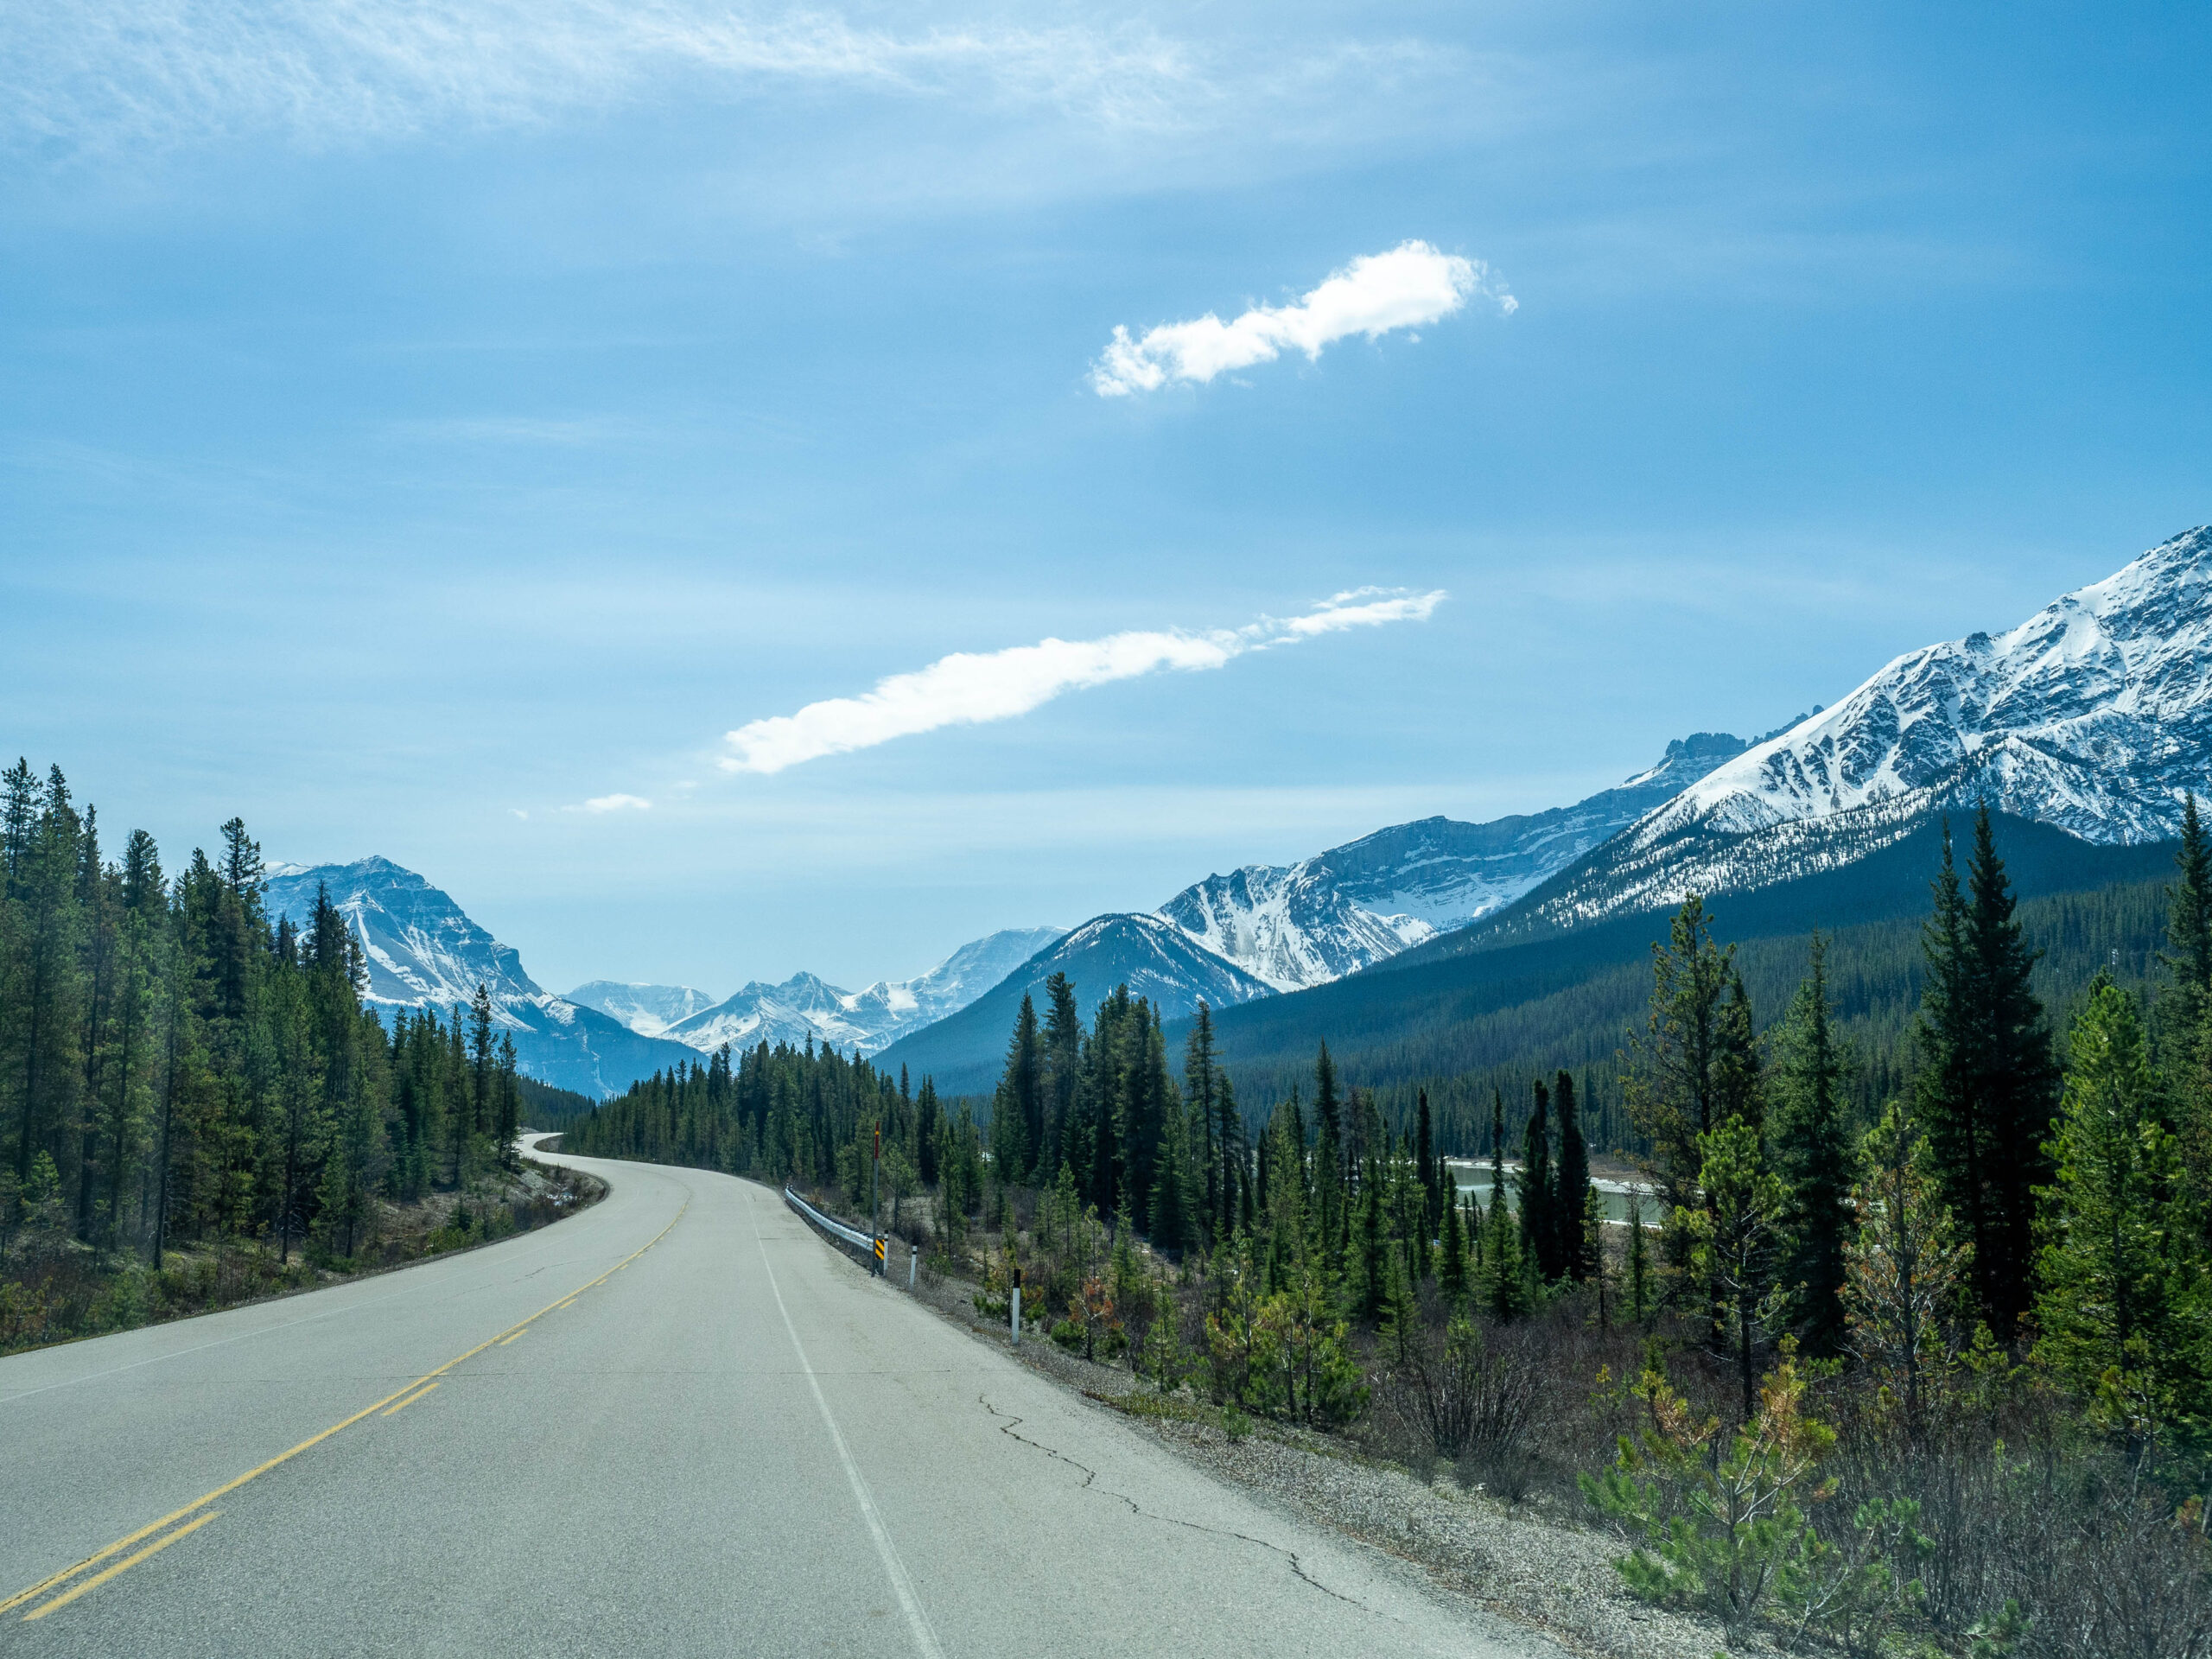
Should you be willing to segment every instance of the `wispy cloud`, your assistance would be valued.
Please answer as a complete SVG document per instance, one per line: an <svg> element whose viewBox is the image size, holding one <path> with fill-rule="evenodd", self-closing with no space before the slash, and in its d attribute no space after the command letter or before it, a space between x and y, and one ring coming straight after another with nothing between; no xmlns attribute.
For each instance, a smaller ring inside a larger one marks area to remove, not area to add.
<svg viewBox="0 0 2212 1659"><path fill-rule="evenodd" d="M1428 618L1446 594L1366 588L1341 593L1306 613L1287 619L1267 617L1237 629L1130 631L1084 642L1054 639L988 653L954 653L916 671L888 677L863 696L816 702L792 715L757 720L728 734L724 770L768 774L823 756L857 750L951 725L980 723L1019 716L1066 692L1166 671L1216 669L1242 655L1346 629Z"/></svg>
<svg viewBox="0 0 2212 1659"><path fill-rule="evenodd" d="M684 76L727 89L781 83L839 84L893 94L1051 107L1110 128L1179 126L1221 96L1212 77L1187 45L1144 24L1008 26L996 22L903 29L857 26L834 11L712 3L705 0L87 0L16 14L0 55L0 136L101 149L275 130L311 145L408 136L438 127L513 127L670 93Z"/></svg>
<svg viewBox="0 0 2212 1659"><path fill-rule="evenodd" d="M1103 397L1156 390L1171 381L1207 383L1220 374L1274 360L1286 349L1302 350L1311 361L1327 344L1358 334L1373 339L1395 330L1425 326L1452 314L1478 295L1492 300L1509 315L1519 303L1482 261L1442 253L1425 241L1409 240L1386 252L1357 257L1291 305L1249 308L1226 323L1211 312L1193 321L1161 325L1134 338L1125 326L1116 326L1105 352L1090 372L1090 385Z"/></svg>
<svg viewBox="0 0 2212 1659"><path fill-rule="evenodd" d="M652 800L626 793L614 793L590 798L578 805L564 807L563 810L602 814L617 811L650 810L652 804Z"/></svg>

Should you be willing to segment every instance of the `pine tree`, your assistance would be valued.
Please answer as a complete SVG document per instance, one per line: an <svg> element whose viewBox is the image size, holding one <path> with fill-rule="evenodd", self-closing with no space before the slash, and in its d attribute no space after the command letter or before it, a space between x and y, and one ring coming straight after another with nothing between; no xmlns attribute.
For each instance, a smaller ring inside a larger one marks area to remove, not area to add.
<svg viewBox="0 0 2212 1659"><path fill-rule="evenodd" d="M1782 1281L1791 1288L1793 1320L1806 1351L1817 1357L1834 1357L1845 1345L1846 1322L1842 1300L1846 1252L1853 1224L1851 1194L1857 1175L1855 1152L1846 1121L1846 1065L1831 1026L1826 971L1827 942L1816 932L1811 942L1809 971L1793 1001L1777 1044L1780 1059L1775 1080L1774 1166L1785 1190Z"/></svg>
<svg viewBox="0 0 2212 1659"><path fill-rule="evenodd" d="M1555 1253L1560 1275L1579 1283L1587 1281L1597 1265L1596 1239L1587 1218L1595 1197L1573 1078L1564 1068L1556 1073L1554 1098L1559 1122L1559 1154L1554 1205Z"/></svg>
<svg viewBox="0 0 2212 1659"><path fill-rule="evenodd" d="M2159 1121L2157 1088L2133 1000L2101 977L2073 1027L2046 1236L2039 1260L2037 1356L2084 1396L2107 1424L2137 1446L2182 1431L2196 1440L2212 1431L2212 1371L2208 1371L2212 1283L2172 1135Z"/></svg>
<svg viewBox="0 0 2212 1659"><path fill-rule="evenodd" d="M1649 1255L1643 1211L1641 1189L1632 1187L1629 1196L1626 1219L1629 1230L1626 1268L1631 1319L1641 1325L1650 1308Z"/></svg>
<svg viewBox="0 0 2212 1659"><path fill-rule="evenodd" d="M1962 1299L1971 1291L1971 1247L1961 1243L1929 1173L1932 1162L1923 1130L1905 1103L1892 1100L1865 1141L1859 1161L1865 1173L1853 1193L1854 1220L1846 1247L1843 1298L1852 1351L1889 1390L1916 1442L1924 1429L1932 1388L1942 1382L1959 1349L1952 1336Z"/></svg>
<svg viewBox="0 0 2212 1659"><path fill-rule="evenodd" d="M1714 1289L1714 1334L1720 1351L1736 1360L1745 1420L1754 1413L1758 1354L1778 1325L1786 1300L1774 1273L1784 1190L1768 1166L1758 1130L1749 1119L1737 1115L1701 1138L1705 1154L1700 1171L1704 1203L1683 1219L1695 1243L1693 1268Z"/></svg>
<svg viewBox="0 0 2212 1659"><path fill-rule="evenodd" d="M1716 945L1701 897L1693 893L1673 916L1668 944L1653 947L1653 983L1644 1033L1632 1039L1623 1089L1629 1117L1654 1149L1649 1170L1660 1189L1665 1228L1662 1243L1668 1265L1678 1274L1686 1272L1694 1242L1675 1217L1687 1217L1702 1205L1697 1179L1702 1160L1698 1141L1728 1116L1730 1077L1721 1062L1728 1040L1723 1031L1724 1014L1736 979L1732 948Z"/></svg>

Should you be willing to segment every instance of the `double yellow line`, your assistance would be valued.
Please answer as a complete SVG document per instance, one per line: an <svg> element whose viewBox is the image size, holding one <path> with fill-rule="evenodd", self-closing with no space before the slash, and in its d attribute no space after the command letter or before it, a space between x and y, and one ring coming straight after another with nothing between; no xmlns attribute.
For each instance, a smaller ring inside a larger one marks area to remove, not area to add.
<svg viewBox="0 0 2212 1659"><path fill-rule="evenodd" d="M491 1346L512 1340L537 1319L571 1303L576 1297L606 1281L663 1239L689 1208L688 1197L676 1216L653 1239L595 1278L431 1371L169 1514L0 1602L0 1615L45 1596L91 1569L191 1516L195 1517L124 1560L78 1583L22 1616L26 1621L41 1618L213 1520L220 1511L197 1514L219 1499L385 1408L388 1416L436 1389L437 1379Z"/></svg>

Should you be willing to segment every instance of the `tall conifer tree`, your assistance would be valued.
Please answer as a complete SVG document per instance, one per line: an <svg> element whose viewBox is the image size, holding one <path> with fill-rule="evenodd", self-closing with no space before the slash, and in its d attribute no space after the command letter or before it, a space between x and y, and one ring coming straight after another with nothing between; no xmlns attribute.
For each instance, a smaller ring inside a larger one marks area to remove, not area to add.
<svg viewBox="0 0 2212 1659"><path fill-rule="evenodd" d="M1596 1242L1587 1221L1595 1194L1590 1178L1589 1162L1573 1077L1563 1068L1555 1074L1554 1100L1559 1122L1559 1151L1554 1210L1554 1249L1561 1275L1579 1283L1588 1280L1596 1267Z"/></svg>
<svg viewBox="0 0 2212 1659"><path fill-rule="evenodd" d="M1809 971L1793 1001L1777 1043L1777 1109L1772 1141L1773 1162L1784 1189L1782 1281L1792 1294L1794 1320L1808 1353L1826 1358L1841 1352L1847 1332L1843 1301L1847 1249L1854 1224L1852 1193L1858 1174L1856 1152L1847 1121L1846 1065L1831 1025L1826 969L1827 941L1815 932L1811 942Z"/></svg>

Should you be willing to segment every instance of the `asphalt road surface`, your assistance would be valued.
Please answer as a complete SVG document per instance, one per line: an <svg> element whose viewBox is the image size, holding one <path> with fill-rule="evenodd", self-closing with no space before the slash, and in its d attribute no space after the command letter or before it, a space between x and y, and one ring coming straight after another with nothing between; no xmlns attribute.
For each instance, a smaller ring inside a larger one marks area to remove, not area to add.
<svg viewBox="0 0 2212 1659"><path fill-rule="evenodd" d="M1402 1562L1339 1540L1230 1488L860 1270L761 1185L694 1170L568 1159L607 1178L611 1195L582 1214L499 1245L300 1297L0 1360L0 1655L679 1654L901 1656L1555 1655L1560 1650L1450 1602Z"/></svg>

